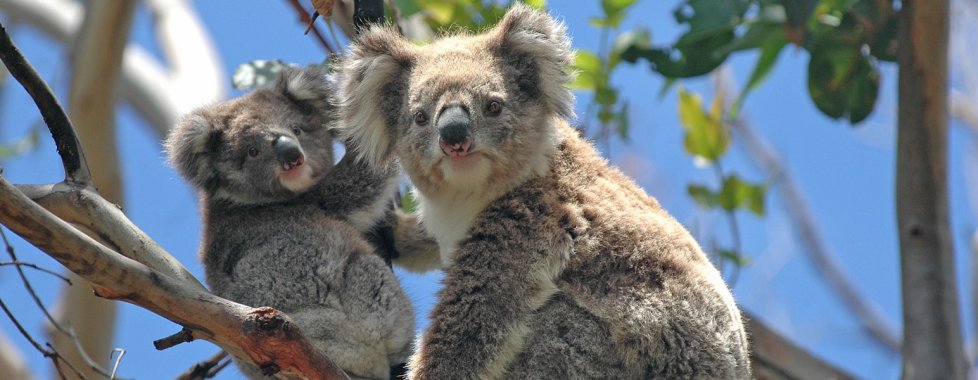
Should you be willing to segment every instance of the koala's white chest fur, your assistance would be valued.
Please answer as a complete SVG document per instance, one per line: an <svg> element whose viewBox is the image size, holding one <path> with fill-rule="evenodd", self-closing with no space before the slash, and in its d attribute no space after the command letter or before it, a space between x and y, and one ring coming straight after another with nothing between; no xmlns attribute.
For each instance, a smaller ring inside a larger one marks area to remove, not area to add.
<svg viewBox="0 0 978 380"><path fill-rule="evenodd" d="M476 196L460 197L430 198L426 197L420 192L415 189L414 193L419 205L419 214L422 222L438 243L442 265L447 266L451 264L458 243L468 232L474 219L485 207L491 199Z"/></svg>

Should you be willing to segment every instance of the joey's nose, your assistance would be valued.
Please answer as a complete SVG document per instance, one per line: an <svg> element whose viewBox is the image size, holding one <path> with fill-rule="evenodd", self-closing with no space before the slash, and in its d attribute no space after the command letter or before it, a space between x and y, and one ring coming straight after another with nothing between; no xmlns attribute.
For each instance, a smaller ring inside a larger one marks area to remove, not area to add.
<svg viewBox="0 0 978 380"><path fill-rule="evenodd" d="M471 120L467 111L462 106L450 106L442 111L439 117L437 124L440 136L440 144L445 150L462 152L468 151L472 144L471 129Z"/></svg>
<svg viewBox="0 0 978 380"><path fill-rule="evenodd" d="M290 170L295 167L302 165L304 158L300 146L296 140L287 136L279 136L274 140L272 144L278 161L284 170Z"/></svg>

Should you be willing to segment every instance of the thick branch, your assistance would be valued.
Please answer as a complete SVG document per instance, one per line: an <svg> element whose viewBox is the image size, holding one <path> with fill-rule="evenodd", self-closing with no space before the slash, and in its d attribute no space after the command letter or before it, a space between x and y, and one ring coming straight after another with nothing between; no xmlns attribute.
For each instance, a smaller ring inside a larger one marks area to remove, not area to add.
<svg viewBox="0 0 978 380"><path fill-rule="evenodd" d="M751 364L754 376L758 379L830 379L843 380L854 379L851 375L831 366L820 359L801 349L760 322L753 316L746 313L747 327L751 337Z"/></svg>
<svg viewBox="0 0 978 380"><path fill-rule="evenodd" d="M70 121L51 90L34 69L25 59L11 40L5 28L0 23L0 57L13 77L18 80L34 100L40 112L54 139L65 170L66 180L76 183L87 184L90 180L89 170L78 140Z"/></svg>
<svg viewBox="0 0 978 380"><path fill-rule="evenodd" d="M118 252L153 269L182 281L201 290L206 289L180 262L161 247L128 219L118 207L101 197L91 189L75 190L64 184L52 185L17 185L18 189L40 205L67 222L84 227L96 233L99 239Z"/></svg>
<svg viewBox="0 0 978 380"><path fill-rule="evenodd" d="M947 179L948 103L948 63L949 7L948 0L902 1L899 19L899 48L897 56L899 67L899 99L896 180L897 222L901 253L901 277L905 343L904 347L903 377L908 379L925 378L965 378L967 374L963 345L954 266L954 254L950 230Z"/></svg>
<svg viewBox="0 0 978 380"><path fill-rule="evenodd" d="M320 351L315 348L286 316L270 308L252 308L220 298L151 269L103 246L37 205L0 176L0 222L65 266L95 285L96 293L103 297L125 301L142 307L194 331L195 337L211 341L237 357L248 359L261 366L308 378L342 379L346 376Z"/></svg>

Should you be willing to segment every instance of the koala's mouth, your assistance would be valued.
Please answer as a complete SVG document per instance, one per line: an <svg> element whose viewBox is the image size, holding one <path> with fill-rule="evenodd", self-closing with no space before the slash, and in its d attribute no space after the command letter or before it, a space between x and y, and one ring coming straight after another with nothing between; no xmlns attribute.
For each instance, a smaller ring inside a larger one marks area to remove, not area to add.
<svg viewBox="0 0 978 380"><path fill-rule="evenodd" d="M453 159L458 159L477 153L475 150L475 145L470 136L466 136L462 142L451 144L447 142L443 139L439 139L439 144L442 152L447 156Z"/></svg>
<svg viewBox="0 0 978 380"><path fill-rule="evenodd" d="M289 172L294 170L298 168L303 165L304 161L304 156L300 154L298 157L293 160L289 160L281 163L281 169L285 172Z"/></svg>
<svg viewBox="0 0 978 380"><path fill-rule="evenodd" d="M286 161L280 163L278 176L281 185L290 190L297 193L305 191L316 182L314 170L310 165L304 165L304 157L301 155L294 159Z"/></svg>

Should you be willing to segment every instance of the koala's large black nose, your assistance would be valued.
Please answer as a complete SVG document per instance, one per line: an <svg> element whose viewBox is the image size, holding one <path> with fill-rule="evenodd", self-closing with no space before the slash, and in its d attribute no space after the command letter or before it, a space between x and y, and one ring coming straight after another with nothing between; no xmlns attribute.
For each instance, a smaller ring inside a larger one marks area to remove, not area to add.
<svg viewBox="0 0 978 380"><path fill-rule="evenodd" d="M446 146L453 150L464 151L468 150L472 142L470 128L471 124L471 120L467 111L462 106L450 106L442 111L438 119L437 126L439 130L440 138L443 148Z"/></svg>
<svg viewBox="0 0 978 380"><path fill-rule="evenodd" d="M290 170L295 167L302 165L304 159L300 144L294 139L287 136L279 136L274 140L272 144L278 161L284 170Z"/></svg>

